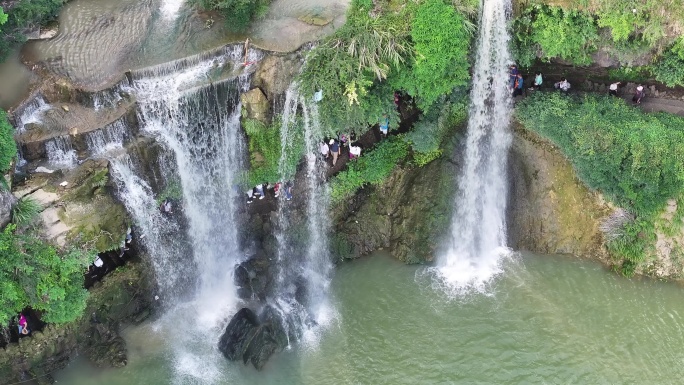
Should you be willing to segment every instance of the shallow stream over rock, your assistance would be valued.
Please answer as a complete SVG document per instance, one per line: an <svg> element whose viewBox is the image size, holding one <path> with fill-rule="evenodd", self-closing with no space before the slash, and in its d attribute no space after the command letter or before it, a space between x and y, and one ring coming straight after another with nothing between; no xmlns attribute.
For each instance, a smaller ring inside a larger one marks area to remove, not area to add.
<svg viewBox="0 0 684 385"><path fill-rule="evenodd" d="M459 383L677 383L682 375L684 306L679 285L644 279L627 280L609 272L597 263L560 256L523 255L505 262L504 273L491 284L486 294L477 293L449 301L438 291L433 290L422 266L406 266L384 255L377 255L338 266L330 289L338 313L327 330L272 358L260 373L250 366L226 361L219 354L206 356L206 362L171 361L169 351L176 338L161 333L154 322L122 331L128 343L128 367L99 371L80 359L55 377L59 383L75 385L162 384L409 384Z"/></svg>

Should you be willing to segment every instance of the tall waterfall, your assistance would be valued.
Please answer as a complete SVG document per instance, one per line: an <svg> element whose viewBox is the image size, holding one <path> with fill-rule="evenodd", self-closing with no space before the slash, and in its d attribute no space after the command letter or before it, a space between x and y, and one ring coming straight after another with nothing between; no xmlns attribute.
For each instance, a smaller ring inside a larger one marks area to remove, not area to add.
<svg viewBox="0 0 684 385"><path fill-rule="evenodd" d="M294 197L292 202L281 200L278 209L279 224L276 236L278 243L278 259L277 292L274 305L279 312L285 329L289 338L302 339L306 342L315 342L319 328L314 327L326 323L331 319L331 310L327 295L332 267L328 246L328 191L325 182L325 165L317 156L317 141L322 135L315 103L310 104L297 92L297 84L293 84L287 89L281 123L281 155L279 170L283 182L291 178L295 170L289 168L287 160L291 151L297 151L302 147L292 143L303 140L305 167L304 177L296 180L304 186L296 186L295 191L302 197ZM303 114L303 133L299 128L296 117L297 109L301 105ZM304 208L297 206L297 202L305 202Z"/></svg>
<svg viewBox="0 0 684 385"><path fill-rule="evenodd" d="M155 326L167 336L174 354L174 365L179 383L195 382L214 383L223 377L221 366L224 361L214 345L239 301L233 277L234 268L243 257L238 244L236 205L242 203L238 198L239 177L244 168L245 144L240 129L240 93L249 89L251 65L244 69L238 64L232 46L206 60L191 58L132 73L133 83L128 91L135 95L138 107L137 115L142 133L156 138L171 154L172 162L159 164L165 180L177 180L182 188L182 204L173 207L174 212L171 216L162 215L149 185L139 177L135 165L127 155L112 160L112 169L119 185L119 194L145 237L143 241L150 254L158 283L159 295L166 305L166 313ZM186 225L190 247L181 247L177 231ZM119 140L118 131L111 130L112 140ZM92 137L94 145L101 138ZM221 75L217 80L211 78L216 74Z"/></svg>
<svg viewBox="0 0 684 385"><path fill-rule="evenodd" d="M509 128L511 109L511 99L507 84L508 78L507 66L511 61L508 48L507 16L510 11L510 0L484 0L481 9L477 53L473 75L473 82L463 170L458 183L458 193L455 200L455 211L452 221L450 242L445 253L440 257L437 272L439 284L452 293L471 288L482 290L488 281L500 272L501 257L506 254L505 214L507 197L507 183L506 176L507 156L512 138Z"/></svg>

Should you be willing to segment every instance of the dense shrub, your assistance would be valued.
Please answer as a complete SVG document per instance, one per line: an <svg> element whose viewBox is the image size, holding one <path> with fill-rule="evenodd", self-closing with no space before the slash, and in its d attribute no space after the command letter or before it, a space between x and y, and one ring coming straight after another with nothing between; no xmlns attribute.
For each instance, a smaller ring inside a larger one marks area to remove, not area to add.
<svg viewBox="0 0 684 385"><path fill-rule="evenodd" d="M556 57L579 65L586 65L591 63L591 54L596 50L599 36L597 26L592 15L583 11L543 5L535 5L526 9L521 16L514 21L514 29L516 41L515 50L518 62L524 66L529 66L536 56L546 61Z"/></svg>
<svg viewBox="0 0 684 385"><path fill-rule="evenodd" d="M351 196L360 188L367 184L372 184L376 185L380 184L386 180L400 161L408 155L408 145L404 139L400 136L393 136L379 143L373 148L354 161L349 162L347 169L337 174L331 181L331 198L333 202L338 202L343 199Z"/></svg>
<svg viewBox="0 0 684 385"><path fill-rule="evenodd" d="M225 18L226 26L230 29L237 32L243 32L248 28L252 20L265 14L271 1L272 0L193 0L193 3L205 10L216 10Z"/></svg>
<svg viewBox="0 0 684 385"><path fill-rule="evenodd" d="M0 173L4 173L9 170L11 162L17 153L16 144L13 137L14 130L7 118L7 114L4 110L0 110Z"/></svg>
<svg viewBox="0 0 684 385"><path fill-rule="evenodd" d="M646 114L637 109L627 105L622 100L605 96L587 95L580 98L571 98L554 93L537 93L527 98L517 106L516 116L526 127L553 141L571 161L579 177L586 185L601 192L613 202L633 213L636 219L626 225L621 236L609 243L610 250L629 261L625 266L629 268L643 261L645 255L653 245L654 237L653 223L664 207L668 199L679 197L684 189L684 118L666 113Z"/></svg>
<svg viewBox="0 0 684 385"><path fill-rule="evenodd" d="M52 246L32 235L17 234L15 225L8 225L0 235L0 286L2 294L0 298L0 324L4 325L21 310L28 306L43 313L42 320L51 323L62 323L69 322L80 316L85 308L88 293L83 286L83 274L88 265L95 259L94 253L74 249L66 252L59 252Z"/></svg>
<svg viewBox="0 0 684 385"><path fill-rule="evenodd" d="M652 70L657 80L671 87L678 85L684 86L684 37L680 37L662 56L655 65L653 65Z"/></svg>
<svg viewBox="0 0 684 385"><path fill-rule="evenodd" d="M395 82L396 88L402 89L416 97L420 108L426 110L431 106L443 95L450 94L455 87L465 86L470 78L468 57L474 26L461 14L457 12L451 4L441 0L426 0L418 7L412 23L410 33L415 53L413 62L408 64L406 69L398 72L399 80Z"/></svg>

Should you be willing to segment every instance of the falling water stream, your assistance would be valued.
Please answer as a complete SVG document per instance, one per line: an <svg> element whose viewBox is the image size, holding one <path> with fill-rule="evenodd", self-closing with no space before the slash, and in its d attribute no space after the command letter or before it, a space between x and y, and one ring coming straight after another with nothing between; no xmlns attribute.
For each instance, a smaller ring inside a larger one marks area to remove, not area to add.
<svg viewBox="0 0 684 385"><path fill-rule="evenodd" d="M508 151L512 138L509 128L509 116L511 112L511 98L507 86L508 77L507 66L511 61L508 49L509 39L507 28L507 16L510 10L510 0L488 0L483 2L480 15L479 32L471 95L471 102L466 140L463 170L459 178L450 238L446 250L438 261L438 266L435 270L437 285L454 294L470 289L484 290L487 283L501 271L501 259L509 252L506 248L505 217L507 194L506 163Z"/></svg>

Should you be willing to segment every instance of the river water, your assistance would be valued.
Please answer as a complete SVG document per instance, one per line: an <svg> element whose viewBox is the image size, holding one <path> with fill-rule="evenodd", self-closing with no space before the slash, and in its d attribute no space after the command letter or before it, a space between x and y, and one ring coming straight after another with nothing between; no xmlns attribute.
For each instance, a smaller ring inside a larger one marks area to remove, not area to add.
<svg viewBox="0 0 684 385"><path fill-rule="evenodd" d="M648 280L627 280L607 271L594 262L558 256L521 255L505 263L503 272L485 293L477 292L450 300L440 290L431 288L431 277L422 273L425 267L404 265L385 255L377 255L337 266L330 290L338 313L337 322L313 345L300 345L273 357L261 373L239 363L223 362L220 375L209 373L196 383L239 384L393 384L505 383L509 384L554 383L610 384L621 383L679 383L684 374L683 327L684 306L679 285ZM156 326L152 323L126 328L123 332L129 344L129 364L125 369L98 370L79 360L56 376L58 383L76 385L160 384L179 383L173 377L180 362L172 362L169 345L174 342L155 332ZM202 372L201 363L195 370Z"/></svg>

